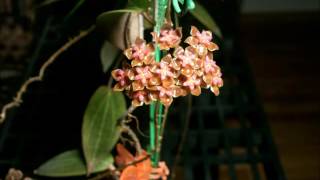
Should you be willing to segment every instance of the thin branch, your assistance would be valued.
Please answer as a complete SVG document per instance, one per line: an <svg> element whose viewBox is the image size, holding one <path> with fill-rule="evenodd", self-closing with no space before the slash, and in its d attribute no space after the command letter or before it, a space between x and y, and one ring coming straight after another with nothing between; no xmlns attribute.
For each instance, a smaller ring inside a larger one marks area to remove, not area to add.
<svg viewBox="0 0 320 180"><path fill-rule="evenodd" d="M166 14L166 18L169 24L172 24L171 11L172 7L171 9L172 0L168 0L167 9Z"/></svg>
<svg viewBox="0 0 320 180"><path fill-rule="evenodd" d="M121 129L122 128L121 132L126 132L131 138L134 142L135 148L139 156L140 154L141 156L142 150L142 148L139 140L136 135L129 126L123 125L122 125Z"/></svg>
<svg viewBox="0 0 320 180"><path fill-rule="evenodd" d="M137 117L131 114L128 114L129 119L130 117L130 121L129 121L130 123L132 119L134 119L136 123L136 128L139 134L144 137L147 138L149 138L149 136L142 132L141 128L140 130L139 119ZM127 121L126 123L128 123Z"/></svg>
<svg viewBox="0 0 320 180"><path fill-rule="evenodd" d="M80 32L80 34L75 37L71 39L54 53L49 58L41 67L39 71L38 75L30 78L26 81L24 83L21 87L12 101L3 106L0 116L0 123L1 125L4 121L8 110L18 106L23 102L22 97L23 95L26 91L29 85L35 82L43 80L44 74L46 70L56 59L59 55L65 51L74 44L81 40L84 37L91 33L95 28L94 24L93 26L92 26L88 29L84 31Z"/></svg>
<svg viewBox="0 0 320 180"><path fill-rule="evenodd" d="M159 132L160 134L158 126L160 126L159 121L159 106L161 106L160 102L157 101L156 103L155 120L155 152L156 156L155 154L156 160L158 157L160 152L159 147ZM158 166L157 164L156 167Z"/></svg>
<svg viewBox="0 0 320 180"><path fill-rule="evenodd" d="M171 106L165 106L165 110L163 116L163 120L161 126L161 131L160 135L161 134L159 138L160 141L158 150L161 151L162 142L164 134L164 131L167 119L169 108Z"/></svg>
<svg viewBox="0 0 320 180"><path fill-rule="evenodd" d="M120 141L124 144L129 143L132 147L134 144L134 142L128 138L124 137L125 136L120 136Z"/></svg>
<svg viewBox="0 0 320 180"><path fill-rule="evenodd" d="M126 124L125 123L126 118L129 114L133 114L132 113L136 108L136 106L135 108L132 104L122 116L121 119L120 117L118 123L122 125Z"/></svg>
<svg viewBox="0 0 320 180"><path fill-rule="evenodd" d="M145 155L144 157L137 160L131 162L119 168L118 170L122 170L129 166L134 165L135 165L148 159L149 157L150 159L150 155Z"/></svg>

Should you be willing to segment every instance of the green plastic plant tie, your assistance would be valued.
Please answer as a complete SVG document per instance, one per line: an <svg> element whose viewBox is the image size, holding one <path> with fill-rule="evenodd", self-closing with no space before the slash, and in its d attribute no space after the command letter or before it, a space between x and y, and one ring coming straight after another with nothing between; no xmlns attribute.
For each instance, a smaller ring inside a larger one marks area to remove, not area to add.
<svg viewBox="0 0 320 180"><path fill-rule="evenodd" d="M174 9L176 13L181 13L181 9L179 3L180 2L181 4L185 4L186 3L186 9L187 8L189 10L193 10L195 8L195 4L193 0L186 0L186 2L184 1L185 0L172 0L172 2Z"/></svg>
<svg viewBox="0 0 320 180"><path fill-rule="evenodd" d="M193 0L186 0L187 9L189 10L193 10L195 8L195 4Z"/></svg>
<svg viewBox="0 0 320 180"><path fill-rule="evenodd" d="M174 9L176 12L177 13L181 13L181 8L180 8L178 0L172 0L172 2Z"/></svg>

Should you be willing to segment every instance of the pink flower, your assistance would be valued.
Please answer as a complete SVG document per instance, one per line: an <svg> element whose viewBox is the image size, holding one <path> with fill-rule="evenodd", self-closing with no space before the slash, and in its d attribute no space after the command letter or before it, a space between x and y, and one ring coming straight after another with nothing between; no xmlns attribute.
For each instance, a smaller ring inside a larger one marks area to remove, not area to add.
<svg viewBox="0 0 320 180"><path fill-rule="evenodd" d="M203 31L200 33L198 29L196 27L192 26L191 35L197 38L200 41L197 43L202 44L209 44L211 42L212 38L212 33L209 31Z"/></svg>
<svg viewBox="0 0 320 180"><path fill-rule="evenodd" d="M150 67L149 66L145 66L143 67L137 67L135 68L136 74L134 77L134 80L132 84L133 90L134 91L143 90L148 84L149 79L153 77L153 75L150 71Z"/></svg>
<svg viewBox="0 0 320 180"><path fill-rule="evenodd" d="M179 47L175 50L174 55L175 56L174 63L174 67L178 70L180 70L181 67L186 67L187 65L194 66L195 60L197 59L197 55L193 48L190 46L185 49L185 50L181 47Z"/></svg>
<svg viewBox="0 0 320 180"><path fill-rule="evenodd" d="M163 105L168 106L172 103L173 100L174 90L173 88L167 88L163 86L154 86L150 88L150 96L149 94L150 99L156 101L156 100L160 100Z"/></svg>
<svg viewBox="0 0 320 180"><path fill-rule="evenodd" d="M168 28L161 29L159 36L154 32L151 33L153 37L153 39L159 46L160 50L168 50L171 48L177 47L179 44L181 40L182 35L181 30L182 32L181 28L173 29L170 28L172 27L166 27Z"/></svg>
<svg viewBox="0 0 320 180"><path fill-rule="evenodd" d="M199 86L201 84L201 80L195 76L194 76L187 78L187 79L182 85L186 87L189 87L190 90L192 90L196 87L194 86Z"/></svg>
<svg viewBox="0 0 320 180"><path fill-rule="evenodd" d="M223 86L223 82L222 77L221 79L222 74L219 69L218 71L211 73L209 73L203 76L203 81L207 84L207 88L211 88L210 89L216 96L219 95L219 88Z"/></svg>
<svg viewBox="0 0 320 180"><path fill-rule="evenodd" d="M213 59L211 52L210 54L209 54L205 56L204 67L204 72L207 73L213 73L219 71L220 69L216 64L216 63Z"/></svg>
<svg viewBox="0 0 320 180"><path fill-rule="evenodd" d="M200 79L195 75L192 76L186 79L186 81L182 83L182 86L186 87L190 90L191 94L192 94L197 96L201 94L201 86L200 88L201 83L201 79Z"/></svg>
<svg viewBox="0 0 320 180"><path fill-rule="evenodd" d="M174 86L173 88L172 86L173 93L173 97L174 97L177 98L175 97L186 96L188 94L187 90L183 88L180 86Z"/></svg>
<svg viewBox="0 0 320 180"><path fill-rule="evenodd" d="M176 77L176 72L175 74L174 70L171 64L172 60L172 58L170 54L162 58L162 60L156 65L152 68L154 70L151 70L155 73L160 75L161 80L165 80L167 78L172 78Z"/></svg>
<svg viewBox="0 0 320 180"><path fill-rule="evenodd" d="M130 80L128 76L128 72L129 73L131 72L128 70L117 69L112 71L112 75L115 80L119 82L114 86L113 90L114 89L116 91L122 91L130 86Z"/></svg>
<svg viewBox="0 0 320 180"><path fill-rule="evenodd" d="M149 44L145 44L147 43L143 40L139 38L137 38L134 44L129 48L124 51L124 53L129 60L132 60L131 64L133 67L136 66L142 66L144 62L144 64L150 64L154 62L154 49L153 45Z"/></svg>
<svg viewBox="0 0 320 180"><path fill-rule="evenodd" d="M172 96L173 94L172 89L168 89L161 86L158 86L159 96L162 97L163 97L167 95L168 96Z"/></svg>
<svg viewBox="0 0 320 180"><path fill-rule="evenodd" d="M132 105L135 106L142 106L144 104L150 104L151 101L150 100L148 96L149 93L148 90L140 90L142 91L137 91L133 92L131 97L132 99Z"/></svg>
<svg viewBox="0 0 320 180"><path fill-rule="evenodd" d="M152 77L153 76L151 72L150 73L150 68L149 66L145 66L143 67L139 67L135 68L135 69L137 73L137 74L134 79L136 80L140 80L143 84L146 84L148 79Z"/></svg>
<svg viewBox="0 0 320 180"><path fill-rule="evenodd" d="M191 33L190 31L191 36L190 36L184 41L188 44L197 49L198 52L200 56L206 55L207 51L214 51L219 49L217 45L215 43L211 42L212 38L212 33L209 31L202 31L200 34L200 32L196 27L192 26L191 29Z"/></svg>
<svg viewBox="0 0 320 180"><path fill-rule="evenodd" d="M159 94L159 98L163 105L164 104L165 106L169 106L172 103L173 99L173 91L172 89L168 89L161 86L159 86L157 87Z"/></svg>
<svg viewBox="0 0 320 180"><path fill-rule="evenodd" d="M117 82L113 89L117 91L125 91L132 100L133 106L140 106L144 104L150 104L151 101L159 101L166 106L170 105L175 97L185 96L189 93L196 96L201 95L201 88L209 88L215 95L219 95L219 88L223 86L222 74L219 67L213 59L213 54L211 51L218 49L217 45L212 42L212 34L209 30L200 32L197 28L192 27L191 32L191 36L187 38L185 42L189 44L185 49L179 46L182 37L181 28L174 30L171 27L162 29L159 35L152 33L155 42L159 44L160 49L166 49L175 48L172 59L171 51L167 51L167 55L162 58L159 63L154 61L154 48L151 44L147 44L144 40L137 38L136 42L128 49L124 53L131 62L131 65L125 66L124 69L117 69L112 72L112 76Z"/></svg>

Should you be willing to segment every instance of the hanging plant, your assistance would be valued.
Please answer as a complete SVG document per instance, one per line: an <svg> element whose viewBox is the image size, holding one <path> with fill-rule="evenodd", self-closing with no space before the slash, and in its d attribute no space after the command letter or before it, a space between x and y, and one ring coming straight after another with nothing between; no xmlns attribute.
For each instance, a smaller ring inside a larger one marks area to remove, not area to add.
<svg viewBox="0 0 320 180"><path fill-rule="evenodd" d="M30 84L37 81L41 81L47 67L54 62L58 56L96 28L105 31L107 35L100 54L104 72L108 72L110 68L114 65L108 85L99 87L92 96L84 113L82 125L82 149L75 149L64 152L50 159L33 172L39 176L58 177L85 176L92 179L100 179L110 176L118 177L122 180L131 180L166 179L169 174L169 170L165 162L160 161L161 144L168 110L175 98L190 95L199 96L203 88L211 90L214 95L219 95L219 90L223 85L221 69L214 60L214 52L218 50L218 45L212 41L214 35L221 37L221 33L214 21L201 5L190 0L128 0L127 6L121 9L105 12L97 17L97 24L69 41L48 59L39 72L38 76L32 77L22 85L13 101L3 107L0 118L0 122L4 121L8 110L21 104L22 95ZM148 147L148 151L144 150L137 136L127 123L129 119L136 119L132 114L136 107L150 105L150 115L149 144L143 146ZM196 26L178 27L178 15L185 14L187 11L210 30L199 30ZM152 42L147 42L144 37L145 28L152 28ZM82 4L84 0L80 0L67 16L67 18L71 17ZM187 38L183 39L182 28L190 29L190 34ZM129 150L128 145L121 143L126 136L130 141L133 149ZM127 107L123 91L131 100L131 106ZM50 4L52 2L44 2L42 6ZM175 22L171 21L171 16L175 16ZM116 155L111 152L115 147Z"/></svg>

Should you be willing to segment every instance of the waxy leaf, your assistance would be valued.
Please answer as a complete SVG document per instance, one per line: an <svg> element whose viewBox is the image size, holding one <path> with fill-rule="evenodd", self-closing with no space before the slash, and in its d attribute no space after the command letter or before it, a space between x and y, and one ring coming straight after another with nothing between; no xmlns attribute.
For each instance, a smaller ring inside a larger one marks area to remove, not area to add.
<svg viewBox="0 0 320 180"><path fill-rule="evenodd" d="M103 13L97 17L96 23L97 25L97 29L104 32L107 36L106 38L110 43L119 48L123 50L127 48L136 40L136 38L140 36L143 31L143 20L140 14L143 10L135 7L130 8L110 11Z"/></svg>
<svg viewBox="0 0 320 180"><path fill-rule="evenodd" d="M87 173L89 174L93 172L101 162L108 161L108 158L104 155L109 153L113 148L119 137L120 133L120 128L117 123L117 120L123 116L126 111L126 105L124 97L122 93L118 92L114 92L109 88L105 86L99 87L91 98L84 115L84 118L82 126L82 145L87 167Z"/></svg>
<svg viewBox="0 0 320 180"><path fill-rule="evenodd" d="M69 150L54 157L49 160L43 164L37 169L34 172L36 175L52 177L60 177L75 176L79 176L86 175L87 173L85 162L79 150ZM109 153L105 153L104 161L99 161L99 162L96 167L92 172L99 172L107 169L113 162L113 158L111 154Z"/></svg>
<svg viewBox="0 0 320 180"><path fill-rule="evenodd" d="M216 35L220 38L222 38L222 34L220 29L213 18L211 16L203 6L196 2L195 3L195 9L194 9L189 12L200 22L204 25Z"/></svg>
<svg viewBox="0 0 320 180"><path fill-rule="evenodd" d="M150 5L151 4L149 0L128 0L128 5L126 6L130 8L132 7L146 11Z"/></svg>
<svg viewBox="0 0 320 180"><path fill-rule="evenodd" d="M121 51L110 43L111 42L105 41L102 46L100 52L100 57L103 70L104 74L105 73L109 70L110 67L113 63L118 55L119 55L120 52Z"/></svg>

